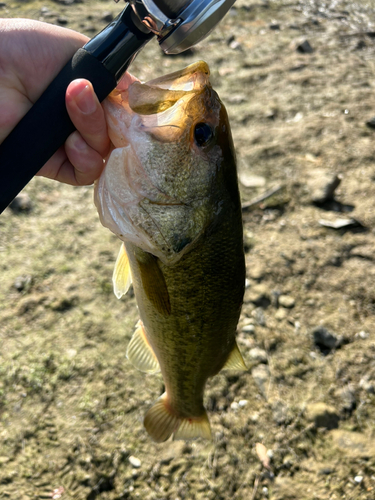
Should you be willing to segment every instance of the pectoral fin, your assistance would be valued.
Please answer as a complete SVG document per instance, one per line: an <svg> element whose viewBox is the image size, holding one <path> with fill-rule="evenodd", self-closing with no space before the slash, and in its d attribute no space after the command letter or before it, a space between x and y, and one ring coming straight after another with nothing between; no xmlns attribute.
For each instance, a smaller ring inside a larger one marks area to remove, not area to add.
<svg viewBox="0 0 375 500"><path fill-rule="evenodd" d="M170 298L164 276L158 264L158 258L146 252L138 252L136 255L140 272L142 284L147 297L158 312L166 316L170 315L171 311Z"/></svg>
<svg viewBox="0 0 375 500"><path fill-rule="evenodd" d="M156 373L160 371L160 367L157 359L147 339L142 322L140 320L128 346L126 355L130 362L139 370L148 373Z"/></svg>
<svg viewBox="0 0 375 500"><path fill-rule="evenodd" d="M241 370L246 371L247 369L246 365L241 354L237 344L236 342L223 368L223 370Z"/></svg>
<svg viewBox="0 0 375 500"><path fill-rule="evenodd" d="M124 294L126 294L132 282L130 267L124 244L122 242L120 249L116 262L112 278L113 283L114 293L119 300Z"/></svg>

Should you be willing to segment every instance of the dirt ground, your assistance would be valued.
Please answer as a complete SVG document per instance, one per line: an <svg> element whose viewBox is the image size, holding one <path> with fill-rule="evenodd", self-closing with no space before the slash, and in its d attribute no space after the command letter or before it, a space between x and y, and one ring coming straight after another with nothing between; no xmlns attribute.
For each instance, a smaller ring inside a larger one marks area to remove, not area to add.
<svg viewBox="0 0 375 500"><path fill-rule="evenodd" d="M36 177L25 190L31 201L31 210L18 212L8 209L0 217L0 499L124 500L129 499L212 500L221 499L324 500L375 499L375 152L375 1L294 1L240 0L209 39L185 55L165 57L153 41L130 68L141 80L159 76L203 58L211 67L213 84L228 108L238 157L242 196L248 285L238 331L238 341L249 368L248 372L220 374L208 382L206 401L215 441L169 442L156 446L141 425L144 413L163 390L161 377L141 374L126 360L125 351L137 320L135 299L130 295L118 302L112 291L111 277L120 242L100 225L92 200L93 188L73 188ZM78 29L92 37L123 7L109 1L5 2L0 2L1 17L29 17Z"/></svg>

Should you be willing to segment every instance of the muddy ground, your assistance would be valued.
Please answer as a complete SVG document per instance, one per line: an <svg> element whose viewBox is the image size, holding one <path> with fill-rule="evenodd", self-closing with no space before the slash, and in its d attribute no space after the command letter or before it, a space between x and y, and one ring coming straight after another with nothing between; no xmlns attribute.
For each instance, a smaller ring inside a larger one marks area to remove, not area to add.
<svg viewBox="0 0 375 500"><path fill-rule="evenodd" d="M73 188L36 177L25 190L33 204L29 212L6 211L0 218L0 498L19 500L58 498L79 500L168 499L172 500L219 499L284 500L375 499L375 118L375 2L301 0L296 2L240 0L208 40L186 55L165 57L154 42L132 64L133 73L145 80L182 67L198 59L205 59L211 67L213 84L228 107L238 158L242 193L247 269L247 287L239 329L239 341L249 372L220 374L209 382L206 397L215 442L168 442L159 446L151 442L142 425L143 414L163 390L160 377L142 375L126 360L125 351L138 317L133 296L118 301L112 293L111 276L120 243L100 225L92 200L92 188ZM7 17L30 17L80 30L92 36L122 8L111 2L20 2L2 1L0 15ZM268 451L262 463L254 445L262 442Z"/></svg>

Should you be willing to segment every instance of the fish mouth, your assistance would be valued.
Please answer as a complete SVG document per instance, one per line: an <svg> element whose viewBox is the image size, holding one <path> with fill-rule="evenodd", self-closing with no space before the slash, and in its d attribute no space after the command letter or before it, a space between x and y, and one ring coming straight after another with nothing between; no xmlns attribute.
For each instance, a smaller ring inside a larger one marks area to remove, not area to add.
<svg viewBox="0 0 375 500"><path fill-rule="evenodd" d="M178 101L201 91L209 85L209 79L210 73L208 65L202 60L188 66L188 67L165 76L144 83L136 82L131 85L128 90L128 104L132 111L141 115L153 115L158 113L162 113L175 105Z"/></svg>
<svg viewBox="0 0 375 500"><path fill-rule="evenodd" d="M210 73L208 65L203 61L199 61L183 69L167 75L142 83L138 81L133 82L126 90L115 90L104 102L107 117L108 133L115 148L127 146L131 142L132 130L141 130L148 133L161 142L170 142L179 140L186 129L186 122L192 118L191 113L187 113L189 101L211 87L209 80ZM199 114L202 110L202 106L193 112Z"/></svg>

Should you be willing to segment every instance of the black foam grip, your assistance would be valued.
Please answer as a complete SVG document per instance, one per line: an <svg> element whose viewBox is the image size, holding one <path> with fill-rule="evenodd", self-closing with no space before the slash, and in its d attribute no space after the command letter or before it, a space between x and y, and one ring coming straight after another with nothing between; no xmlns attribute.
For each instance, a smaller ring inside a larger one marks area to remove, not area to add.
<svg viewBox="0 0 375 500"><path fill-rule="evenodd" d="M65 98L66 89L70 82L77 78L84 78L90 80L100 101L104 99L116 86L116 81L113 75L93 56L83 49L79 49L21 121L16 126L0 146L0 214L14 198L66 140L75 129L66 111Z"/></svg>

